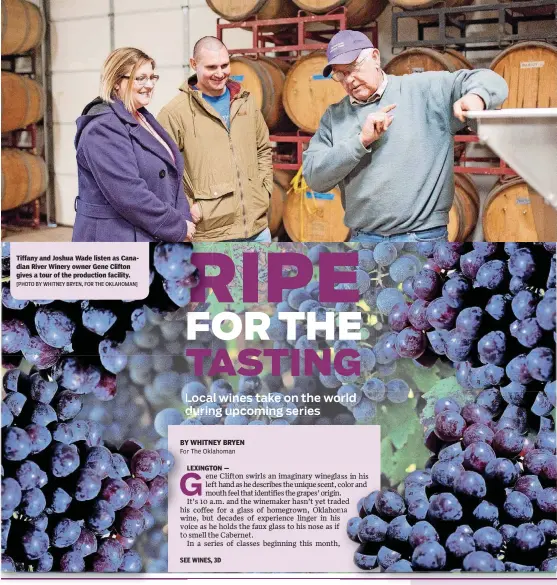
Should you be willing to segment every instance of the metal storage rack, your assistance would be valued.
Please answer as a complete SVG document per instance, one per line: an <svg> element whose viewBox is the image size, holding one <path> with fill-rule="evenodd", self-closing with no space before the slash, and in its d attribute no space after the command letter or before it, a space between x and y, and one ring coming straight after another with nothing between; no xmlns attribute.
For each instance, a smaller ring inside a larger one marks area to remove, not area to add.
<svg viewBox="0 0 557 585"><path fill-rule="evenodd" d="M305 51L325 50L330 39L337 31L346 29L346 8L340 7L326 14L318 15L300 11L296 17L267 20L253 18L246 21L229 23L217 18L217 38L226 43L224 36L225 30L236 29L250 30L252 34L252 47L228 50L231 55L253 56L273 54L275 58L294 63ZM275 145L274 150L273 165L275 169L298 170L302 162L303 145L310 140L312 135L298 130L287 133L278 132L271 135L270 139ZM378 31L376 22L372 22L365 26L357 29L369 34L376 47L378 43Z"/></svg>
<svg viewBox="0 0 557 585"><path fill-rule="evenodd" d="M501 3L497 4L431 8L426 10L393 11L392 20L392 48L427 47L451 47L467 51L480 51L499 50L515 42L533 40L553 42L557 41L557 0L533 0L529 1ZM415 19L426 16L428 21L421 20L417 24L417 39L400 39L400 20ZM554 29L548 33L526 33L520 29L520 23L534 21L553 21L555 25ZM431 39L424 39L426 29L438 29L438 37ZM483 25L487 27L482 33L474 32L470 33L469 28L475 25Z"/></svg>

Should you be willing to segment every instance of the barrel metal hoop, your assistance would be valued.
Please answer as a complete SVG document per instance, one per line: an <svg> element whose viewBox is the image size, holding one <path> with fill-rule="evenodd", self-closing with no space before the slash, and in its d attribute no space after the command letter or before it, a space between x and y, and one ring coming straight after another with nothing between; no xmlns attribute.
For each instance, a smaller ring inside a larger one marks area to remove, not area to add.
<svg viewBox="0 0 557 585"><path fill-rule="evenodd" d="M25 198L22 203L23 204L28 203L30 200L32 184L32 172L27 159L26 153L22 152L21 155L21 159L26 170L28 179L27 184L27 192Z"/></svg>

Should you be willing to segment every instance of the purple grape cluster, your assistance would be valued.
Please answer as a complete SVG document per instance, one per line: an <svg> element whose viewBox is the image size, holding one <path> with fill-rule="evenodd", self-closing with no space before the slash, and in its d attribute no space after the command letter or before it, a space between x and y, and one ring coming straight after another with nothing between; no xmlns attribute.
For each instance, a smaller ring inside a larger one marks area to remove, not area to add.
<svg viewBox="0 0 557 585"><path fill-rule="evenodd" d="M556 303L555 243L533 244L500 244L479 242L471 245L444 242L435 244L419 244L419 249L428 259L421 271L404 283L403 288L409 300L396 304L388 315L392 331L386 342L390 358L406 357L430 363L441 357L455 364L459 372L459 382L466 388L482 389L510 382L524 386L545 383L554 378Z"/></svg>
<svg viewBox="0 0 557 585"><path fill-rule="evenodd" d="M29 376L17 369L6 372L3 381L5 397L2 403L2 571L35 572L59 571L64 572L140 572L142 565L141 556L131 548L139 535L151 528L154 523L153 510L164 506L168 491L166 476L175 462L167 450L148 450L135 440L127 440L118 448L103 441L102 428L97 422L77 419L83 400L79 394L63 388L36 372Z"/></svg>
<svg viewBox="0 0 557 585"><path fill-rule="evenodd" d="M435 425L426 441L434 453L426 469L412 472L405 478L403 495L393 490L374 491L357 503L358 516L350 519L347 525L348 537L360 544L354 556L354 562L360 569L369 570L379 568L387 572L443 571L486 572L510 572L557 571L557 506L555 436L553 430L541 430L534 443L522 436L500 413L475 403L461 407L454 401L440 398L435 407Z"/></svg>
<svg viewBox="0 0 557 585"><path fill-rule="evenodd" d="M413 471L404 481L404 496L393 490L372 493L358 503L359 516L348 521L348 536L361 544L353 559L358 567L368 570L378 568L390 572L433 571L512 572L557 571L557 464L554 420L555 396L555 244L502 244L476 243L470 248L460 243L418 244L419 251L428 259L422 270L402 284L407 300L393 305L388 317L392 332L380 338L375 350L378 361L392 362L403 356L423 365L432 365L439 358L453 363L458 383L469 393L476 391L475 400L463 406L451 398L440 398L435 405L433 425L425 431L424 445L433 453L424 470Z"/></svg>
<svg viewBox="0 0 557 585"><path fill-rule="evenodd" d="M185 244L158 244L151 247L151 273L149 294L147 299L129 302L115 300L103 301L19 301L11 295L9 281L2 284L3 317L2 322L2 357L4 368L18 367L23 358L38 371L44 371L67 389L84 394L92 393L102 401L112 400L116 391L116 375L126 367L127 356L121 345L128 331L140 331L147 324L147 309L162 314L174 312L190 302L190 290L198 281L198 271L191 263L192 245ZM3 270L9 270L9 246L2 246Z"/></svg>

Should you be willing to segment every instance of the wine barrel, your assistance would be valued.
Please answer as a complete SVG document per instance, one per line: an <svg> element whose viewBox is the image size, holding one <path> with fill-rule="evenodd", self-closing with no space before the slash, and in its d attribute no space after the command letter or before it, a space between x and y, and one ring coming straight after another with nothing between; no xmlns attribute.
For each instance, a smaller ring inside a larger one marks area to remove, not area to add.
<svg viewBox="0 0 557 585"><path fill-rule="evenodd" d="M428 48L413 48L404 51L392 58L383 69L386 73L394 75L401 75L429 71L446 71L453 72L462 69L474 69L473 65L463 56L456 51L452 50L439 51Z"/></svg>
<svg viewBox="0 0 557 585"><path fill-rule="evenodd" d="M282 102L282 95L286 76L281 63L269 58L261 57L256 59L245 57L232 57L231 62L231 78L241 83L244 88L254 96L257 106L261 111L266 123L270 130L277 128L285 120L286 116Z"/></svg>
<svg viewBox="0 0 557 585"><path fill-rule="evenodd" d="M1 171L2 175L1 203L3 210L13 209L36 199L46 191L47 185L47 170L45 162L41 157L33 155L25 151L16 149L2 149Z"/></svg>
<svg viewBox="0 0 557 585"><path fill-rule="evenodd" d="M340 6L344 6L346 10L346 24L348 28L362 26L378 18L388 4L387 0L294 0L295 4L301 9L312 13L319 14L326 13Z"/></svg>
<svg viewBox="0 0 557 585"><path fill-rule="evenodd" d="M326 53L320 51L316 51L299 59L290 69L287 75L283 91L283 104L288 116L295 125L306 132L316 133L320 120L328 106L339 101L346 95L341 85L330 78L323 77L322 72L327 63Z"/></svg>
<svg viewBox="0 0 557 585"><path fill-rule="evenodd" d="M543 200L521 177L504 183L498 183L489 194L484 205L482 223L485 241L504 242L510 241L521 242L557 241L557 211Z"/></svg>
<svg viewBox="0 0 557 585"><path fill-rule="evenodd" d="M33 80L27 77L7 72L2 72L1 79L2 84L1 95L2 110L1 127L1 132L6 132L22 128L38 121L43 117L44 99L41 86Z"/></svg>
<svg viewBox="0 0 557 585"><path fill-rule="evenodd" d="M495 58L489 67L505 79L509 87L508 99L503 104L502 108L540 108L557 107L557 47L547 43L539 42L525 42L511 46L495 57Z"/></svg>
<svg viewBox="0 0 557 585"><path fill-rule="evenodd" d="M467 240L472 233L478 220L480 205L480 201L477 189L474 184L468 176L460 174L455 174L455 198L449 214L449 221L448 228L450 241L457 241L461 242Z"/></svg>
<svg viewBox="0 0 557 585"><path fill-rule="evenodd" d="M30 2L23 0L2 0L1 54L6 55L19 54L24 53L36 47L42 40L44 32L44 25L41 13L38 7Z"/></svg>
<svg viewBox="0 0 557 585"><path fill-rule="evenodd" d="M290 190L287 195L286 201L284 206L283 221L285 229L292 241L299 242L341 242L346 240L349 234L349 230L344 224L344 210L342 206L340 190L336 187L327 193L319 193L308 190L301 192Z"/></svg>
<svg viewBox="0 0 557 585"><path fill-rule="evenodd" d="M274 171L273 188L268 214L268 222L271 235L280 239L284 235L283 214L288 191L290 187L290 181L295 173L283 170Z"/></svg>
<svg viewBox="0 0 557 585"><path fill-rule="evenodd" d="M244 21L251 17L256 16L261 20L284 18L295 16L297 9L291 0L206 0L209 7L217 14L229 21Z"/></svg>

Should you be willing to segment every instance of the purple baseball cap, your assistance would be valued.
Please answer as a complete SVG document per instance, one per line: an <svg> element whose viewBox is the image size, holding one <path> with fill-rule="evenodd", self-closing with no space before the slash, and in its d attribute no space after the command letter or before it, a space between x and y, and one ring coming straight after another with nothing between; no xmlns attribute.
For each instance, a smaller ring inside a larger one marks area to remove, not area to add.
<svg viewBox="0 0 557 585"><path fill-rule="evenodd" d="M328 45L327 50L327 55L328 63L323 72L323 76L328 77L331 73L332 69L332 65L339 64L349 64L356 60L362 50L368 48L374 48L374 46L368 37L361 32L350 30L342 30L333 36Z"/></svg>

